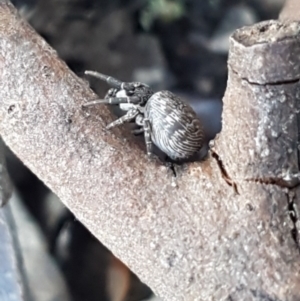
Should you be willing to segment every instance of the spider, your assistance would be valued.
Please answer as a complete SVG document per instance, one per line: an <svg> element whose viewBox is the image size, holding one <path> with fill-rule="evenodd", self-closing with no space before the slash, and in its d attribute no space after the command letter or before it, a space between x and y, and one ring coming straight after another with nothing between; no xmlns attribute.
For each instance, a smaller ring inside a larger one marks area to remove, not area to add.
<svg viewBox="0 0 300 301"><path fill-rule="evenodd" d="M133 121L138 125L138 129L134 130L134 134L144 133L147 153L150 157L153 153L152 146L153 143L171 159L175 161L188 159L201 149L204 139L202 125L193 109L181 99L170 91L160 91L155 93L148 85L138 82L122 82L115 78L93 71L86 71L85 74L95 77L107 82L112 87L107 93L104 99L99 99L88 102L83 105L85 107L101 104L119 105L122 110L126 111L125 115L107 125L107 129L124 124L124 123Z"/></svg>

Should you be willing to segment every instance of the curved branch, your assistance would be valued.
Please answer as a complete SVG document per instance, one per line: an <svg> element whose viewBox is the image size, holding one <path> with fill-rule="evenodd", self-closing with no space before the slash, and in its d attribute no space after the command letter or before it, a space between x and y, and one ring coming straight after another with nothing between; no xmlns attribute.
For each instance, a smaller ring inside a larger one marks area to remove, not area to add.
<svg viewBox="0 0 300 301"><path fill-rule="evenodd" d="M298 136L299 68L299 55L293 55L293 49L299 50L300 37L292 28L299 28L298 24L285 27L274 21L237 31L231 40L230 69L227 91L224 99L223 130L215 142L213 153L206 161L186 165L179 168L175 188L172 182L172 176L159 162L148 159L145 153L123 129L107 131L103 128L112 118L105 106L93 111L83 111L80 105L95 97L87 83L72 73L56 54L16 13L12 6L0 2L0 132L5 141L24 163L54 191L82 223L151 287L155 292L166 300L296 300L300 298L299 251L296 214L298 189L298 159L297 146ZM270 34L275 25L281 29L281 36Z"/></svg>

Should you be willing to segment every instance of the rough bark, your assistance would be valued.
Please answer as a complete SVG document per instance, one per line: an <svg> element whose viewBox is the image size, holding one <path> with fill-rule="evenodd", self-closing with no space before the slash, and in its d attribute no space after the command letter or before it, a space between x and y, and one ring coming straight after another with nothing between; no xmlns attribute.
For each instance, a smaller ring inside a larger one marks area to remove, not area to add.
<svg viewBox="0 0 300 301"><path fill-rule="evenodd" d="M299 245L297 211L299 200L298 124L299 100L299 50L300 44L299 23L284 25L274 20L236 31L231 40L228 87L224 98L223 127L206 161L187 164L177 169L178 175L174 187L171 173L158 161L148 159L143 150L124 128L105 131L104 126L113 118L105 106L89 111L81 110L81 104L95 97L86 82L72 73L56 54L16 13L12 6L0 3L0 132L8 145L34 173L38 175L61 199L84 225L124 262L163 299L168 301L217 300L300 300Z"/></svg>
<svg viewBox="0 0 300 301"><path fill-rule="evenodd" d="M300 2L297 0L286 0L283 8L279 16L279 20L287 22L292 21L299 21L300 19Z"/></svg>

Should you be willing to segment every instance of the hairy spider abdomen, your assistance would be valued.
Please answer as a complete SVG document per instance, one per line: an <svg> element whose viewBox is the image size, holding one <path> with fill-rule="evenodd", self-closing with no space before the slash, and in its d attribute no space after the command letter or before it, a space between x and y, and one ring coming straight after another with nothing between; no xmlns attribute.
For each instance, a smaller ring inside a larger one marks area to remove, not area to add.
<svg viewBox="0 0 300 301"><path fill-rule="evenodd" d="M191 157L201 149L204 140L202 127L201 123L193 109L186 103L177 96L169 91L161 91L152 95L149 99L145 107L145 118L149 119L151 126L151 135L153 143L169 157L174 160L184 160Z"/></svg>

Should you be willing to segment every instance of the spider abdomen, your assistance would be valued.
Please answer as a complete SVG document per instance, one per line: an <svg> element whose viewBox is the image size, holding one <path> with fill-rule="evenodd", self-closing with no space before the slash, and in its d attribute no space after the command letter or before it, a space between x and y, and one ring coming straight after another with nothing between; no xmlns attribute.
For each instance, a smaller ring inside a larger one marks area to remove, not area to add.
<svg viewBox="0 0 300 301"><path fill-rule="evenodd" d="M177 96L169 91L161 91L152 95L149 99L145 107L145 118L149 119L151 127L151 138L154 144L173 160L181 160L188 159L201 149L203 142L203 131L201 123L193 109L186 103Z"/></svg>

